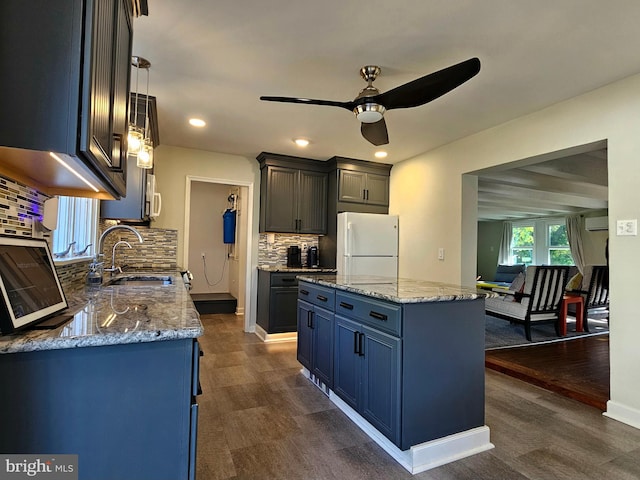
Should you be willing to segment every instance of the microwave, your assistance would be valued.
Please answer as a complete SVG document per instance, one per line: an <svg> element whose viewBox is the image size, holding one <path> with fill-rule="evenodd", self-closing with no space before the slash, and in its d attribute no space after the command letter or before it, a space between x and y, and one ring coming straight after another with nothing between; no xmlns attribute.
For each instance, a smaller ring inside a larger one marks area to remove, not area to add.
<svg viewBox="0 0 640 480"><path fill-rule="evenodd" d="M154 174L146 174L146 213L149 218L154 218L160 215L162 206L161 198L161 194L156 191L156 178Z"/></svg>

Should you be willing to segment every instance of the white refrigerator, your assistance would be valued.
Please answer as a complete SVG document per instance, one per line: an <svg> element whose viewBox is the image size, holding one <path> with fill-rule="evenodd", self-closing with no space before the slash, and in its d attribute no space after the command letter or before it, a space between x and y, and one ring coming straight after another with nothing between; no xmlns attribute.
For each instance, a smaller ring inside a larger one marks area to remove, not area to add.
<svg viewBox="0 0 640 480"><path fill-rule="evenodd" d="M337 255L337 274L342 275L370 275L390 277L397 277L398 271L398 216L377 214L345 212L338 214L336 251Z"/></svg>

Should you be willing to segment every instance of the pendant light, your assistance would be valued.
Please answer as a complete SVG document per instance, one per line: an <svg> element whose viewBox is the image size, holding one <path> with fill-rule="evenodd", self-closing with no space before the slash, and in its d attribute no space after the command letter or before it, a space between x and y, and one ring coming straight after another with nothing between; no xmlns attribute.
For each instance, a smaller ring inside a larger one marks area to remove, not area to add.
<svg viewBox="0 0 640 480"><path fill-rule="evenodd" d="M141 57L135 56L132 59L132 64L136 69L136 86L134 110L134 121L130 123L129 127L128 144L128 154L133 157L136 157L136 163L139 168L149 169L153 167L153 143L150 137L149 118L149 70L151 65L149 61ZM147 80L145 102L145 121L144 128L137 126L138 116L138 99L139 71L141 68L147 70Z"/></svg>

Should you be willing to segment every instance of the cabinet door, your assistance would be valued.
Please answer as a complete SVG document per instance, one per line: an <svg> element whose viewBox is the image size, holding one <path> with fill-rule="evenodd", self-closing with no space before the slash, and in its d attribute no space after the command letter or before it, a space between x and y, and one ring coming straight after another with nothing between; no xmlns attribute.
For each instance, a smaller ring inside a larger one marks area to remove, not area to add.
<svg viewBox="0 0 640 480"><path fill-rule="evenodd" d="M356 352L356 346L360 325L343 317L335 315L335 322L334 353L334 392L349 405L356 410L358 409L358 401L360 381L361 359Z"/></svg>
<svg viewBox="0 0 640 480"><path fill-rule="evenodd" d="M347 170L339 170L338 201L352 202L359 203L364 203L364 193L366 181L366 173Z"/></svg>
<svg viewBox="0 0 640 480"><path fill-rule="evenodd" d="M86 39L91 50L91 56L90 60L91 68L89 101L90 105L88 135L88 149L100 170L107 172L112 165L111 155L112 147L112 83L114 63L114 57L113 50L115 41L114 17L118 0L107 0L101 1L93 0L93 33L91 38Z"/></svg>
<svg viewBox="0 0 640 480"><path fill-rule="evenodd" d="M292 233L296 231L297 209L296 197L297 199L298 170L287 168L269 166L267 171L266 182L266 192L262 197L264 204L260 206L265 209L265 221L263 231L272 232Z"/></svg>
<svg viewBox="0 0 640 480"><path fill-rule="evenodd" d="M132 46L132 19L129 10L131 4L130 0L117 0L116 5L115 40L113 70L113 109L112 128L113 144L111 153L112 167L115 183L124 182L126 169L127 140L129 113L129 92L131 65L130 54Z"/></svg>
<svg viewBox="0 0 640 480"><path fill-rule="evenodd" d="M296 331L297 319L297 302L298 290L296 286L291 287L271 287L270 296L269 328L267 333L275 333L292 332Z"/></svg>
<svg viewBox="0 0 640 480"><path fill-rule="evenodd" d="M369 173L367 176L365 198L366 196L366 203L376 205L388 206L389 202L389 176L373 174Z"/></svg>
<svg viewBox="0 0 640 480"><path fill-rule="evenodd" d="M297 305L297 322L298 326L297 345L297 360L310 371L312 371L312 346L313 338L311 324L311 317L313 313L313 305L310 304L301 300L298 300Z"/></svg>
<svg viewBox="0 0 640 480"><path fill-rule="evenodd" d="M333 390L333 349L334 327L334 313L316 306L314 307L313 328L313 339L312 362L313 368L312 372L324 383Z"/></svg>
<svg viewBox="0 0 640 480"><path fill-rule="evenodd" d="M360 330L364 333L364 340L360 404L361 415L394 443L398 445L400 433L400 403L401 387L400 383L401 355L401 339L389 335L363 325Z"/></svg>
<svg viewBox="0 0 640 480"><path fill-rule="evenodd" d="M299 185L297 202L298 208L297 217L298 221L297 230L299 233L312 234L325 234L326 230L327 214L326 216L328 178L326 173L301 170L299 176Z"/></svg>

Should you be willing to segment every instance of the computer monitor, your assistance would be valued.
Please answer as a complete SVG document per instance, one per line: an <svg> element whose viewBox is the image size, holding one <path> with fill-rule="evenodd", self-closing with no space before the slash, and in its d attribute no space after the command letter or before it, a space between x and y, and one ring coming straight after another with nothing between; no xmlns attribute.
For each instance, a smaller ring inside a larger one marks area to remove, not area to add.
<svg viewBox="0 0 640 480"><path fill-rule="evenodd" d="M1 292L0 319L0 330L2 334L12 333L17 330L32 326L49 319L68 307L67 301L58 278L48 245L46 240L5 236L0 236L0 288Z"/></svg>

